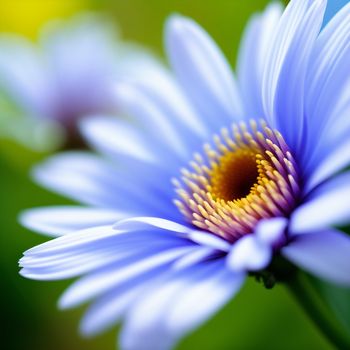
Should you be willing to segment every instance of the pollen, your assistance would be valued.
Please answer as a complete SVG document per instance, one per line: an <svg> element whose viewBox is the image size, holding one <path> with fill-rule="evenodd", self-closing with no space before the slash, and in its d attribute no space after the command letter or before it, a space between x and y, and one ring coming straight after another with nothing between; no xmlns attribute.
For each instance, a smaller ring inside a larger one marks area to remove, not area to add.
<svg viewBox="0 0 350 350"><path fill-rule="evenodd" d="M212 144L205 144L203 154L196 153L188 168L181 169L181 178L173 180L178 198L174 200L175 204L188 221L198 228L209 231L226 239L233 242L246 234L252 233L257 222L262 219L280 216L288 216L296 205L300 194L300 180L296 162L281 134L277 131L268 128L264 122L257 123L252 120L249 125L242 123L238 125L233 125L231 129L222 129L220 135L215 135Z"/></svg>

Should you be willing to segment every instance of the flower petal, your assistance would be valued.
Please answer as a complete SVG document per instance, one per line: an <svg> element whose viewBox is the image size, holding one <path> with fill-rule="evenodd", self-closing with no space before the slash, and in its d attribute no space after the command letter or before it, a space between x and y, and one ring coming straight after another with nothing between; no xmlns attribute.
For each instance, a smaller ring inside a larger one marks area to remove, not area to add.
<svg viewBox="0 0 350 350"><path fill-rule="evenodd" d="M138 298L143 296L148 285L159 279L168 275L171 268L180 269L184 269L201 261L197 259L190 261L186 259L188 256L193 257L195 254L198 259L198 252L203 253L200 247L187 247L188 253L182 248L172 249L162 257L163 263L150 269L142 268L147 272L141 271L137 274L137 266L133 266L137 276L130 275L131 278L124 283L119 283L102 296L89 308L82 321L80 329L84 335L92 336L104 331L115 323L131 308ZM85 295L84 286L80 284L79 290L73 287L77 300L81 301L80 291ZM163 255L161 253L151 265L157 262L162 263L159 258ZM90 289L92 284L86 280L85 286ZM179 259L171 266L171 261L175 258ZM65 301L69 301L65 292ZM123 269L120 273L125 277ZM100 278L96 283L100 284ZM177 252L176 256L172 253ZM146 265L151 266L149 265L146 260ZM127 266L125 270L129 270Z"/></svg>
<svg viewBox="0 0 350 350"><path fill-rule="evenodd" d="M265 11L261 14L253 16L246 28L239 51L238 66L238 80L244 103L245 114L250 118L256 119L264 117L264 112L262 102L262 87L263 71L265 64L266 56L282 13L282 6L278 3L273 3L267 7Z"/></svg>
<svg viewBox="0 0 350 350"><path fill-rule="evenodd" d="M30 279L46 281L66 279L76 277L94 270L117 260L114 252L108 251L110 252L98 252L91 254L82 254L75 258L67 259L58 264L50 264L51 266L29 267L25 267L28 265L27 260L23 260L22 264L24 267L20 270L20 274L25 277Z"/></svg>
<svg viewBox="0 0 350 350"><path fill-rule="evenodd" d="M212 248L208 247L198 247L198 246L192 251L191 251L177 261L176 262L173 266L174 269L181 269L189 267L196 264L207 260L214 257L217 252L217 251Z"/></svg>
<svg viewBox="0 0 350 350"><path fill-rule="evenodd" d="M170 248L194 246L189 240L176 236L174 233L164 234L164 232L150 231L129 232L117 230L110 226L100 226L70 233L32 248L24 253L24 257L20 260L20 264L23 268L21 272L24 275L34 279L45 280L50 280L68 278L94 271L99 268L106 267L112 264L115 268L128 262L143 260L140 255L152 256L158 251L163 251Z"/></svg>
<svg viewBox="0 0 350 350"><path fill-rule="evenodd" d="M188 235L191 231L190 227L165 219L156 217L133 217L133 218L122 220L115 224L114 228L120 230L134 231L138 231L151 228L157 228L161 230L174 232Z"/></svg>
<svg viewBox="0 0 350 350"><path fill-rule="evenodd" d="M10 96L26 113L36 117L41 116L52 116L54 106L53 104L56 91L53 89L48 72L44 67L44 62L39 53L31 43L23 38L12 35L2 36L0 40L0 85Z"/></svg>
<svg viewBox="0 0 350 350"><path fill-rule="evenodd" d="M34 170L34 176L40 184L59 193L74 199L93 206L116 209L122 211L127 211L131 214L142 214L166 216L171 218L178 217L178 212L174 211L174 206L172 202L171 183L168 176L158 168L148 167L141 163L137 163L139 168L130 173L118 168L110 162L102 158L89 153L79 152L67 152L50 158ZM155 190L153 178L157 176L157 187ZM139 175L142 170L142 176Z"/></svg>
<svg viewBox="0 0 350 350"><path fill-rule="evenodd" d="M80 279L67 289L61 298L59 304L61 308L68 308L75 307L110 290L122 285L127 282L146 275L148 276L158 270L160 266L169 266L169 262L173 262L177 259L194 250L196 247L179 241L178 244L157 247L153 249L146 246L141 252L137 252L128 257L117 264L113 264L100 271L97 271Z"/></svg>
<svg viewBox="0 0 350 350"><path fill-rule="evenodd" d="M227 265L231 270L239 272L244 271L255 271L260 270L264 268L270 263L272 256L272 248L268 245L259 240L255 235L251 234L243 237L233 244L232 248L230 252L227 257Z"/></svg>
<svg viewBox="0 0 350 350"><path fill-rule="evenodd" d="M173 75L174 74L158 61L153 60L153 63L139 70L139 66L145 65L145 59L141 58L132 66L133 72L129 69L126 74L122 74L120 81L129 83L145 96L152 99L163 110L165 118L169 120L175 128L186 134L191 131L194 137L205 134L207 130L205 123L192 108ZM184 126L188 129L186 133Z"/></svg>
<svg viewBox="0 0 350 350"><path fill-rule="evenodd" d="M154 162L156 161L154 153L152 149L150 149L150 144L146 142L137 128L132 126L124 121L116 119L111 116L96 116L88 118L84 118L80 123L82 133L94 148L105 154L120 158L122 155L135 158L147 162Z"/></svg>
<svg viewBox="0 0 350 350"><path fill-rule="evenodd" d="M30 229L38 232L52 236L59 236L69 232L83 229L91 227L112 224L117 221L128 216L128 214L113 210L87 207L69 206L56 206L58 207L39 208L31 209L23 212L20 216L21 224Z"/></svg>
<svg viewBox="0 0 350 350"><path fill-rule="evenodd" d="M314 168L311 175L307 179L305 186L305 192L307 193L321 183L329 178L333 175L340 171L350 164L350 140L347 134L347 137L340 143L338 139L338 143L333 146L331 151L328 156L321 160Z"/></svg>
<svg viewBox="0 0 350 350"><path fill-rule="evenodd" d="M168 21L166 27L166 46L169 59L182 87L191 98L201 115L217 130L231 121L242 115L242 110L240 98L232 72L222 53L207 33L194 22L189 19L177 15L171 17Z"/></svg>
<svg viewBox="0 0 350 350"><path fill-rule="evenodd" d="M244 276L231 273L226 269L223 261L219 260L196 265L184 270L176 271L165 280L150 286L149 290L135 305L126 318L121 336L121 347L128 349L147 349L158 350L170 349L182 337L205 321L225 303L229 300L242 284Z"/></svg>
<svg viewBox="0 0 350 350"><path fill-rule="evenodd" d="M319 277L335 283L350 286L350 239L347 235L335 230L328 230L310 234L304 234L296 236L294 240L281 250L282 254L288 259L298 266Z"/></svg>
<svg viewBox="0 0 350 350"><path fill-rule="evenodd" d="M137 280L121 288L113 289L95 302L86 312L80 323L80 331L85 337L89 337L97 335L106 330L118 322L132 305L136 298L142 293L144 286L148 281L143 281L144 284L139 285L140 282L138 278ZM150 278L152 277L148 276L146 277Z"/></svg>
<svg viewBox="0 0 350 350"><path fill-rule="evenodd" d="M149 138L155 138L156 142L160 143L162 148L166 149L176 162L183 162L186 157L191 154L191 150L186 147L187 141L185 143L179 129L180 128L174 128L171 120L164 111L162 107L156 103L149 95L144 93L137 85L132 83L123 81L118 83L115 87L114 91L117 103L121 109L125 114L133 116L141 127L145 130ZM190 134L195 138L195 133L193 132ZM187 128L187 132L189 132L190 128Z"/></svg>
<svg viewBox="0 0 350 350"><path fill-rule="evenodd" d="M191 228L173 221L155 217L133 217L133 218L122 220L117 223L114 227L117 229L132 231L144 230L150 227L154 229L155 228L166 231L174 232L180 234L184 237L188 238L192 241L204 246L210 247L216 249L223 251L228 251L230 246L228 242L224 240L219 237L212 234L204 231L194 230Z"/></svg>
<svg viewBox="0 0 350 350"><path fill-rule="evenodd" d="M167 317L167 326L171 333L181 336L196 328L205 321L228 301L240 288L244 280L244 274L234 274L227 270L222 263L221 270L213 276L198 282L193 285L189 284L184 293L178 296L174 301ZM187 313L190 308L191 312Z"/></svg>
<svg viewBox="0 0 350 350"><path fill-rule="evenodd" d="M173 244L184 241L190 244L190 241L183 238L171 231L164 231L155 229L151 230L128 231L115 229L112 225L94 227L70 233L69 235L64 235L34 247L26 251L21 261L25 260L31 263L37 259L56 259L56 254L58 259L64 259L67 255L76 255L79 253L87 253L107 249L114 249L115 251L124 250L126 245L134 244L136 250L140 246L145 247L146 243L151 244L150 240L153 240L152 244L155 246L158 243L170 242Z"/></svg>
<svg viewBox="0 0 350 350"><path fill-rule="evenodd" d="M115 41L116 37L114 29L104 18L91 14L86 14L75 17L70 21L52 23L42 32L41 41L46 60L46 65L49 67L53 86L57 86L56 107L55 117L67 123L72 123L72 118L76 118L92 111L102 111L113 110L114 104L112 97L112 81L117 77L117 64L115 63L118 58L115 51Z"/></svg>
<svg viewBox="0 0 350 350"><path fill-rule="evenodd" d="M264 220L260 220L257 225L255 229L255 233L258 239L262 242L270 246L274 246L284 241L285 237L285 230L288 224L288 219L281 217L278 217L270 219Z"/></svg>
<svg viewBox="0 0 350 350"><path fill-rule="evenodd" d="M291 217L290 230L293 233L301 233L318 230L331 226L347 224L350 220L350 208L349 204L350 192L350 172L346 172L326 182L311 193L309 199L295 210Z"/></svg>
<svg viewBox="0 0 350 350"><path fill-rule="evenodd" d="M224 252L228 252L230 248L230 244L225 240L206 231L192 230L189 234L188 236L192 241L204 246L219 250Z"/></svg>
<svg viewBox="0 0 350 350"><path fill-rule="evenodd" d="M276 127L282 134L291 148L297 151L301 145L303 133L304 122L304 103L303 99L305 79L308 65L312 48L321 28L326 5L326 0L320 0L315 1L307 0L293 0L289 4L284 12L278 25L271 49L267 57L263 81L263 101L265 114L272 126Z"/></svg>
<svg viewBox="0 0 350 350"><path fill-rule="evenodd" d="M27 250L24 254L25 257L40 255L52 256L52 254L64 254L68 251L72 251L81 249L81 247L92 246L91 248L97 247L97 242L101 242L105 240L108 240L118 234L119 232L114 229L110 224L105 226L99 226L78 231L75 232L68 235L64 235L55 239L51 240ZM85 250L86 253L90 250Z"/></svg>
<svg viewBox="0 0 350 350"><path fill-rule="evenodd" d="M306 84L305 112L308 116L308 126L310 142L304 152L304 156L305 168L310 172L332 149L328 147L327 139L330 127L339 119L338 105L343 91L349 100L349 75L343 73L347 71L350 56L350 4L347 4L335 15L322 31L318 38L312 51ZM344 115L344 119L348 121L348 116Z"/></svg>

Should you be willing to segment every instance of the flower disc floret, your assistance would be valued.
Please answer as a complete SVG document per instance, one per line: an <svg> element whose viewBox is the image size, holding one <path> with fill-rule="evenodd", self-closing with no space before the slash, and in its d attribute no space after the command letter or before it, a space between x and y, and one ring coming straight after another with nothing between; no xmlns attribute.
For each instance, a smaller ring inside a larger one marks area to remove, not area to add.
<svg viewBox="0 0 350 350"><path fill-rule="evenodd" d="M193 225L221 236L230 241L235 241L246 234L252 233L259 220L273 217L288 216L295 207L300 195L301 185L296 162L282 136L278 131L270 129L264 122L258 123L251 121L249 127L244 123L233 125L231 130L224 128L219 135L214 136L214 147L207 143L204 147L205 158L195 153L194 160L190 162L190 170L182 169L181 181L173 180L179 197L175 202L178 208Z"/></svg>

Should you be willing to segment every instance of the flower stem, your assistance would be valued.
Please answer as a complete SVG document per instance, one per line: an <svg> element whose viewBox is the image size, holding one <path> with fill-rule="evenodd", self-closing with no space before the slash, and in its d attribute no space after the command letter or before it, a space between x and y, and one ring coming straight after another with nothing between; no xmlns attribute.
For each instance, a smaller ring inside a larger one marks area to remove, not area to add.
<svg viewBox="0 0 350 350"><path fill-rule="evenodd" d="M287 280L286 284L296 299L323 334L337 349L350 349L350 337L340 324L335 321L330 310L322 300L310 283L302 273L296 272L291 279Z"/></svg>

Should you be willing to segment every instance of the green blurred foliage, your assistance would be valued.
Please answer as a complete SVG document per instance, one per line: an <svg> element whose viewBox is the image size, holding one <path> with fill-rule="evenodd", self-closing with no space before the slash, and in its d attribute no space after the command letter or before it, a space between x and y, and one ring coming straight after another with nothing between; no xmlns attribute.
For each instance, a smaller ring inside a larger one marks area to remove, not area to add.
<svg viewBox="0 0 350 350"><path fill-rule="evenodd" d="M328 284L329 283L322 282L318 280L313 280L314 284L319 287L318 288L321 292L321 294L328 302L337 317L340 321L340 322L350 334L350 292L348 288L340 287Z"/></svg>
<svg viewBox="0 0 350 350"><path fill-rule="evenodd" d="M126 0L115 1L105 0L92 0L92 3L96 6L104 9L116 19L120 26L125 38L135 40L145 44L152 48L158 53L163 54L163 31L165 22L168 16L174 13L178 13L193 18L201 24L204 28L208 30L227 56L232 64L235 62L236 54L243 29L252 13L263 10L268 2L265 0L221 0L211 1L189 0L171 0L167 1L151 0L147 1L139 0L126 1Z"/></svg>
<svg viewBox="0 0 350 350"><path fill-rule="evenodd" d="M29 177L30 167L46 155L29 151L13 142L1 140L0 145L0 172L1 194L0 198L1 222L0 247L1 297L1 349L67 350L74 349L97 350L115 349L117 327L110 331L94 339L82 339L78 334L78 324L84 308L62 313L55 308L57 299L69 282L36 282L24 279L18 275L17 262L23 251L47 239L21 228L17 221L18 213L26 208L56 204L68 204L67 200L46 191L33 184ZM204 350L255 349L331 349L329 345L310 322L285 288L280 285L271 290L266 290L251 279L234 300L205 325L182 342L178 348L185 350L200 349ZM54 0L42 1L37 0L33 12L40 11L30 24L19 25L18 31L33 37L39 27L46 19L69 14L82 8L93 10L97 9L108 13L117 21L125 37L146 44L162 56L162 32L165 19L170 14L176 12L192 17L203 25L214 37L234 64L240 37L246 22L252 13L263 9L267 0L219 0L213 1L185 0L172 1L156 0L92 0L86 3L79 1L79 6L72 0L74 6L64 10L48 10L46 6L58 6ZM24 0L13 1L11 12L16 20L16 11L21 11ZM3 30L18 29L12 21L9 25L2 25ZM335 299L349 303L349 299L344 295ZM11 6L11 0L1 0L6 2L7 6ZM22 11L17 21L21 22Z"/></svg>

